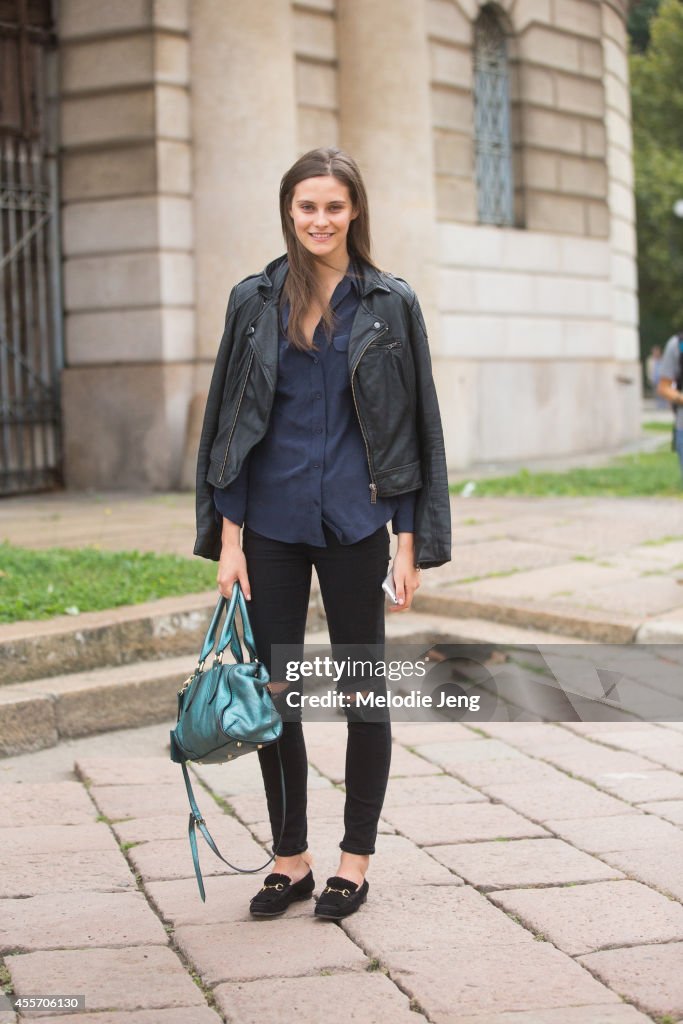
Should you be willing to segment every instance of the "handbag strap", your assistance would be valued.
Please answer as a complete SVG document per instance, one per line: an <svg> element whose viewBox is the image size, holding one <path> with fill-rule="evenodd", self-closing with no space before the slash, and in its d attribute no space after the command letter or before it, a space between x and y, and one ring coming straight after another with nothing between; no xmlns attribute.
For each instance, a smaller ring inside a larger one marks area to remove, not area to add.
<svg viewBox="0 0 683 1024"><path fill-rule="evenodd" d="M286 798L285 783L279 741L276 743L279 764L283 812L281 829L279 838L271 856L264 864L259 867L252 869L241 868L234 865L223 856L209 831L196 803L186 761L182 761L182 769L191 810L188 825L188 831L194 866L201 898L205 902L205 891L200 866L196 835L197 827L212 850L228 866L241 873L256 873L261 871L271 863L276 855L283 838L286 815Z"/></svg>
<svg viewBox="0 0 683 1024"><path fill-rule="evenodd" d="M241 650L234 628L234 621L236 609L239 605L243 627L244 639L252 660L256 660L256 655L253 634L246 607L246 603L239 582L235 581L229 603L226 597L220 594L204 639L198 663L201 668L204 664L216 644L217 627L223 611L227 604L225 620L216 652L217 656L230 643L237 660L242 661ZM236 646L232 643L236 640Z"/></svg>
<svg viewBox="0 0 683 1024"><path fill-rule="evenodd" d="M235 580L229 604L223 594L219 598L206 634L196 672L202 671L204 663L215 646L218 660L229 645L236 662L244 663L244 656L235 625L235 615L238 607L242 624L243 640L252 661L257 661L254 638L245 600L239 582ZM240 868L230 862L223 856L208 829L196 802L187 766L187 760L182 760L181 765L191 810L188 823L188 831L195 872L202 901L205 901L205 890L201 873L196 834L197 827L214 854L230 867L241 873L258 873L271 863L278 851L274 846L272 856L262 865L253 869ZM286 814L286 789L279 740L277 746L280 774L283 814L280 834L276 846L280 845L283 837ZM224 623L217 645L216 634L219 620L227 603L228 605Z"/></svg>
<svg viewBox="0 0 683 1024"><path fill-rule="evenodd" d="M243 662L243 656L239 638L236 627L235 616L238 607L242 625L243 640L251 661L257 661L258 659L255 647L255 642L244 596L238 581L234 585L230 605L216 649L216 654L218 658L229 645L236 661Z"/></svg>
<svg viewBox="0 0 683 1024"><path fill-rule="evenodd" d="M224 608L227 603L227 599L220 594L202 645L198 664L202 667L215 645L216 634L219 621ZM233 591L227 615L227 618L234 617L234 611L237 601L237 594Z"/></svg>

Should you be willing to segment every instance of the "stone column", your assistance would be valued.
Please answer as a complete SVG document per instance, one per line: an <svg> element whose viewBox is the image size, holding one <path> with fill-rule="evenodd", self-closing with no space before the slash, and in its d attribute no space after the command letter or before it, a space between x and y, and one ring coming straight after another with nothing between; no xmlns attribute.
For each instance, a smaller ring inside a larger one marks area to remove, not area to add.
<svg viewBox="0 0 683 1024"><path fill-rule="evenodd" d="M615 385L611 411L615 444L634 438L639 431L642 396L642 377L639 356L635 205L628 56L627 9L622 0L602 3L602 27L605 76L608 194L610 217L611 279L612 287Z"/></svg>
<svg viewBox="0 0 683 1024"><path fill-rule="evenodd" d="M187 2L110 4L104 0L61 0L59 11L63 232L65 320L65 366L62 383L66 484L71 487L126 488L167 488L178 484L194 352L194 308L192 269L192 213L190 197L190 132L188 82Z"/></svg>
<svg viewBox="0 0 683 1024"><path fill-rule="evenodd" d="M220 337L230 289L241 278L261 270L268 261L285 251L278 214L278 195L281 176L296 158L296 105L290 4L281 0L191 0L191 64L194 174L195 276L197 302L197 355L203 360L198 383L207 385Z"/></svg>
<svg viewBox="0 0 683 1024"><path fill-rule="evenodd" d="M349 151L361 168L369 196L375 256L380 266L408 280L417 291L429 330L433 349L436 345L435 291L437 263L435 210L430 101L430 74L423 0L338 0L339 117L341 146Z"/></svg>
<svg viewBox="0 0 683 1024"><path fill-rule="evenodd" d="M197 301L196 361L181 478L183 487L194 488L196 456L208 388L222 331L230 287L285 251L279 220L278 199L280 178L296 158L297 119L291 5L283 0L192 0L191 63L194 174L195 282Z"/></svg>

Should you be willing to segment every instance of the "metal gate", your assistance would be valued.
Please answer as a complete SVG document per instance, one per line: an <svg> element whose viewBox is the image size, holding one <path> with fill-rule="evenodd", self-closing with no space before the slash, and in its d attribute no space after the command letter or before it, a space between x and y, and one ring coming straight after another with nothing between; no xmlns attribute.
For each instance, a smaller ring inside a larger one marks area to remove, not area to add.
<svg viewBox="0 0 683 1024"><path fill-rule="evenodd" d="M0 495L44 489L62 484L59 377L63 363L60 302L56 146L49 111L56 107L55 96L48 100L48 65L56 56L50 0L0 0Z"/></svg>

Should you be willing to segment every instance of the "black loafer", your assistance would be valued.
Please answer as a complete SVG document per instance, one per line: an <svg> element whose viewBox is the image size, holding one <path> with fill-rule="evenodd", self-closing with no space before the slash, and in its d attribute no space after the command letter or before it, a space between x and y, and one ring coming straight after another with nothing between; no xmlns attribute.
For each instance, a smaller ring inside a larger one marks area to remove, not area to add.
<svg viewBox="0 0 683 1024"><path fill-rule="evenodd" d="M361 905L366 901L369 888L369 883L365 879L361 886L340 876L333 876L327 879L327 883L316 903L314 915L318 917L335 920L339 920L358 910Z"/></svg>
<svg viewBox="0 0 683 1024"><path fill-rule="evenodd" d="M311 898L315 885L311 869L307 874L296 883L292 883L291 878L285 874L277 873L272 873L267 876L261 889L250 901L250 912L253 916L264 917L273 917L282 914L293 901Z"/></svg>

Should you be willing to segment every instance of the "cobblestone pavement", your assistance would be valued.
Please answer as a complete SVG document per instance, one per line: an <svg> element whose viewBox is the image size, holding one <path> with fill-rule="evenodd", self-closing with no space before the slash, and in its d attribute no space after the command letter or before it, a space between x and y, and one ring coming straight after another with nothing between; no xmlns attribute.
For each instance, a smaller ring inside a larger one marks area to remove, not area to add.
<svg viewBox="0 0 683 1024"><path fill-rule="evenodd" d="M341 924L313 919L313 901L304 901L273 921L251 920L247 903L266 873L238 874L225 867L203 844L200 850L207 890L206 904L199 898L187 837L187 801L179 768L167 759L168 725L106 734L0 762L0 948L4 974L18 994L85 994L87 1010L70 1018L83 1024L265 1024L272 1020L313 1024L415 1024L422 1019L439 1024L640 1024L683 1020L683 724L485 722L477 730L460 723L394 723L394 757L375 855L370 862L368 903ZM247 868L262 865L269 836L258 760L247 756L229 766L197 767L197 794L208 824L228 859ZM309 837L318 894L337 864L342 825L345 730L343 720L305 724L310 764ZM16 1021L14 1013L0 1011L0 1024ZM48 1014L47 1024L66 1018Z"/></svg>

